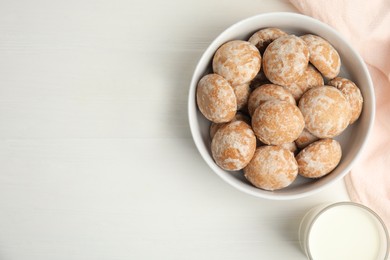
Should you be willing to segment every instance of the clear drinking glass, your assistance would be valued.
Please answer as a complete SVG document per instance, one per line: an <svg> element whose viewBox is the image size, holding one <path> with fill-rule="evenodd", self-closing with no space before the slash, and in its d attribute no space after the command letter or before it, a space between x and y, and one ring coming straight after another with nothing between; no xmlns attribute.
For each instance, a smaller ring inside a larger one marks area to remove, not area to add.
<svg viewBox="0 0 390 260"><path fill-rule="evenodd" d="M352 259L357 260L386 260L389 255L389 235L386 226L379 216L373 211L367 207L357 203L349 202L340 202L332 204L324 204L311 209L302 219L299 230L299 238L302 249L309 259L318 260L327 259L338 260Z"/></svg>

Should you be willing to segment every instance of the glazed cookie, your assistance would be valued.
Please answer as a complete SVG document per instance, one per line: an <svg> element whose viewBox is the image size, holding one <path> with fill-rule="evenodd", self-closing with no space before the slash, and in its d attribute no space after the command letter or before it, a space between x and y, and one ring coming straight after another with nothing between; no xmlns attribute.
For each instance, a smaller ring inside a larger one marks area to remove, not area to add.
<svg viewBox="0 0 390 260"><path fill-rule="evenodd" d="M261 66L261 57L259 52L257 48L253 45L248 42L239 40L234 40L226 43L221 46L216 52L213 59L212 65L214 73L218 74L224 77L232 85L239 85L250 82L257 75L260 70Z"/></svg>
<svg viewBox="0 0 390 260"><path fill-rule="evenodd" d="M242 121L234 121L223 126L218 130L212 140L211 147L212 156L218 166L225 170L234 171L240 170L244 168L249 162L253 156L256 148L256 138L252 130L249 125Z"/></svg>
<svg viewBox="0 0 390 260"><path fill-rule="evenodd" d="M296 82L293 83L285 86L284 87L285 89L292 94L293 98L298 102L300 98L303 94L303 92L302 90Z"/></svg>
<svg viewBox="0 0 390 260"><path fill-rule="evenodd" d="M302 150L296 157L298 165L300 175L309 178L318 178L323 176L331 172L339 163L341 159L342 153L341 147L339 143L335 140L331 139L324 139L315 142L311 144Z"/></svg>
<svg viewBox="0 0 390 260"><path fill-rule="evenodd" d="M258 31L251 36L248 41L259 49L260 53L263 54L268 45L273 41L279 37L287 35L285 32L277 28L266 28Z"/></svg>
<svg viewBox="0 0 390 260"><path fill-rule="evenodd" d="M270 100L260 105L255 111L252 118L252 127L257 137L261 141L266 144L279 145L291 142L298 138L304 127L304 119L298 107L286 101Z"/></svg>
<svg viewBox="0 0 390 260"><path fill-rule="evenodd" d="M349 103L342 93L336 88L329 86L322 86L320 87L315 87L308 90L302 97L299 102L299 107L304 117L306 129L312 134L320 138L330 138L339 135L349 124L351 116L351 112Z"/></svg>
<svg viewBox="0 0 390 260"><path fill-rule="evenodd" d="M297 147L295 143L296 142L291 142L289 143L285 143L280 145L280 147L281 147L290 151L295 154L297 151Z"/></svg>
<svg viewBox="0 0 390 260"><path fill-rule="evenodd" d="M296 104L295 100L291 93L284 88L278 85L272 84L265 84L255 89L250 95L248 101L248 111L251 116L254 112L257 107L263 103L269 100L275 100L286 101L294 105Z"/></svg>
<svg viewBox="0 0 390 260"><path fill-rule="evenodd" d="M297 101L300 99L303 94L304 93L309 89L316 86L322 86L324 85L324 81L322 76L315 67L310 64L309 64L303 75L295 82L289 85L285 86L285 88L289 90Z"/></svg>
<svg viewBox="0 0 390 260"><path fill-rule="evenodd" d="M295 141L296 144L299 149L303 149L304 148L310 144L318 140L319 138L313 135L308 131L305 128L300 135Z"/></svg>
<svg viewBox="0 0 390 260"><path fill-rule="evenodd" d="M279 146L263 146L256 149L256 151L251 161L244 169L244 175L246 179L256 187L266 190L276 190L287 187L289 185L296 179L298 172L298 168L297 163L292 152Z"/></svg>
<svg viewBox="0 0 390 260"><path fill-rule="evenodd" d="M264 53L263 60L263 67L265 75L272 83L284 86L289 85L298 80L302 76L308 65L309 59L309 51L304 41L298 37L291 35L280 37L273 41L267 48Z"/></svg>
<svg viewBox="0 0 390 260"><path fill-rule="evenodd" d="M196 96L197 100L197 104L202 114L209 120L216 123L228 122L233 119L237 109L237 103L233 88L230 85L222 76L215 74L208 74L201 79L198 84Z"/></svg>
<svg viewBox="0 0 390 260"><path fill-rule="evenodd" d="M247 108L248 99L251 92L250 85L249 83L244 83L244 84L233 86L233 89L237 99L237 110L246 110Z"/></svg>
<svg viewBox="0 0 390 260"><path fill-rule="evenodd" d="M310 34L308 34L300 37L305 42L309 49L310 55L310 61L321 73L325 78L331 79L335 77L339 74L340 70L341 63L339 54L329 42L318 36Z"/></svg>
<svg viewBox="0 0 390 260"><path fill-rule="evenodd" d="M220 128L229 123L214 123L212 122L210 126L209 133L212 140L215 135L215 134ZM239 112L237 112L233 119L229 122L240 121L238 120L243 121L249 125L250 125L250 118L246 114Z"/></svg>
<svg viewBox="0 0 390 260"><path fill-rule="evenodd" d="M331 80L328 84L335 87L341 91L348 101L350 105L351 109L351 115L350 124L354 123L359 117L361 113L363 104L363 98L359 88L356 85L356 84L346 78L336 77L335 79Z"/></svg>
<svg viewBox="0 0 390 260"><path fill-rule="evenodd" d="M263 70L261 69L254 79L250 82L250 87L252 90L260 86L265 84L269 84L271 83L267 78L265 75Z"/></svg>

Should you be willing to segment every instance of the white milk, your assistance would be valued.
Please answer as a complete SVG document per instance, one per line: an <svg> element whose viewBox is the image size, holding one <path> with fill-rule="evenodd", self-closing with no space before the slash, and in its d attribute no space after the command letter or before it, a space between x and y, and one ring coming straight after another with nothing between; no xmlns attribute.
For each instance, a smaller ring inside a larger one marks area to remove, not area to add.
<svg viewBox="0 0 390 260"><path fill-rule="evenodd" d="M310 220L306 223L307 227L305 229L306 234L304 235L305 241L304 249L311 259L318 260L346 260L350 259L357 260L381 260L385 259L387 248L388 239L384 227L377 217L368 210L355 204L347 203L337 203L324 210L319 210L309 216Z"/></svg>

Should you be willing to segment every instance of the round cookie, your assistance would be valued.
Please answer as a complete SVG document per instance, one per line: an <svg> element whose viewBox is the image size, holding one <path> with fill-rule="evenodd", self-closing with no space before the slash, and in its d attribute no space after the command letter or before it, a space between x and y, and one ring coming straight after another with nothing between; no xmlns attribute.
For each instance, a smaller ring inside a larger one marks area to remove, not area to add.
<svg viewBox="0 0 390 260"><path fill-rule="evenodd" d="M303 117L298 107L285 101L273 100L269 100L258 107L255 111L252 118L252 127L257 137L262 142L266 144L279 145L292 142L299 136L305 126Z"/></svg>
<svg viewBox="0 0 390 260"><path fill-rule="evenodd" d="M209 133L212 140L215 135L215 134L220 128L229 123L214 123L212 122L210 126ZM246 114L239 112L237 112L233 119L229 122L239 121L237 120L243 121L249 125L250 125L250 118Z"/></svg>
<svg viewBox="0 0 390 260"><path fill-rule="evenodd" d="M275 100L286 101L294 105L296 105L295 99L294 98L291 93L284 88L278 85L272 84L265 84L255 89L250 95L248 101L248 111L251 116L254 112L257 107L263 103L269 100Z"/></svg>
<svg viewBox="0 0 390 260"><path fill-rule="evenodd" d="M215 74L209 74L200 79L197 88L196 96L197 100L197 104L202 114L209 120L213 122L218 123L228 122L233 119L237 109L237 103L233 88L230 85L222 76Z"/></svg>
<svg viewBox="0 0 390 260"><path fill-rule="evenodd" d="M322 76L315 67L310 64L309 64L307 68L301 77L295 82L289 85L285 86L285 88L289 90L297 101L300 99L303 94L304 93L309 89L316 86L322 86L324 85L324 81Z"/></svg>
<svg viewBox="0 0 390 260"><path fill-rule="evenodd" d="M297 147L295 143L296 142L289 142L291 143L286 143L279 145L281 147L290 151L295 154L297 151Z"/></svg>
<svg viewBox="0 0 390 260"><path fill-rule="evenodd" d="M260 86L265 84L269 84L271 83L266 77L263 70L261 69L254 79L250 82L250 87L252 90L255 89Z"/></svg>
<svg viewBox="0 0 390 260"><path fill-rule="evenodd" d="M337 77L333 79L328 83L328 84L335 87L341 91L348 101L350 105L351 109L351 115L350 124L354 123L359 117L362 111L363 103L363 98L359 88L357 87L355 83L345 78Z"/></svg>
<svg viewBox="0 0 390 260"><path fill-rule="evenodd" d="M339 163L341 159L342 153L341 147L339 143L335 140L331 139L322 139L311 144L302 150L296 157L298 165L300 175L309 178L318 178L323 176L331 172Z"/></svg>
<svg viewBox="0 0 390 260"><path fill-rule="evenodd" d="M286 90L288 90L292 95L294 99L298 102L300 98L303 94L303 92L299 85L298 84L294 82L295 83L290 84L286 86L284 86Z"/></svg>
<svg viewBox="0 0 390 260"><path fill-rule="evenodd" d="M308 90L301 98L299 102L299 108L304 116L306 129L312 134L320 138L330 138L339 135L349 124L351 116L351 112L349 103L342 93L336 88L329 86L322 86L320 87L315 87Z"/></svg>
<svg viewBox="0 0 390 260"><path fill-rule="evenodd" d="M313 135L308 131L305 128L300 135L295 141L295 143L299 149L303 149L304 148L310 144L318 140L319 140L319 138Z"/></svg>
<svg viewBox="0 0 390 260"><path fill-rule="evenodd" d="M257 48L253 45L248 42L239 40L234 40L226 43L221 46L216 52L213 58L212 65L214 73L218 74L224 77L232 85L238 85L250 82L257 75L260 70L261 66L261 57L259 52Z"/></svg>
<svg viewBox="0 0 390 260"><path fill-rule="evenodd" d="M244 84L233 86L232 86L237 99L237 110L246 110L249 96L251 92L250 85L249 83L244 83Z"/></svg>
<svg viewBox="0 0 390 260"><path fill-rule="evenodd" d="M277 28L266 28L260 30L256 32L250 37L248 41L259 49L260 53L263 54L268 45L273 41L279 37L287 35L285 32Z"/></svg>
<svg viewBox="0 0 390 260"><path fill-rule="evenodd" d="M240 170L244 168L249 162L253 156L256 148L256 138L252 130L249 125L242 121L235 121L225 125L218 130L212 140L211 144L211 148L212 156L218 166L225 170L234 171Z"/></svg>
<svg viewBox="0 0 390 260"><path fill-rule="evenodd" d="M291 35L280 37L273 41L266 49L263 56L263 69L266 76L272 83L284 86L289 85L298 80L302 76L308 65L309 59L309 51L304 41L298 37Z"/></svg>
<svg viewBox="0 0 390 260"><path fill-rule="evenodd" d="M247 180L255 186L262 189L271 191L287 187L289 185L296 179L298 172L298 168L297 163L292 152L279 146L263 146L256 149L256 151L251 161L244 169L244 175Z"/></svg>
<svg viewBox="0 0 390 260"><path fill-rule="evenodd" d="M331 79L337 76L340 72L341 62L340 57L338 53L330 43L324 39L318 36L310 34L308 34L300 37L306 44L308 46L310 55L310 61L321 73L325 78Z"/></svg>

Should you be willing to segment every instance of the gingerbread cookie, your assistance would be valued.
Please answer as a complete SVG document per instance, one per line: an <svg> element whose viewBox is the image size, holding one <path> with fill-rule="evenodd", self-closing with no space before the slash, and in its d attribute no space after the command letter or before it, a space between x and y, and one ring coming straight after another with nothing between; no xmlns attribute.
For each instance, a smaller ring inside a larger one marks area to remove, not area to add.
<svg viewBox="0 0 390 260"><path fill-rule="evenodd" d="M270 100L275 100L286 101L294 105L296 104L295 100L291 93L284 88L278 85L272 84L265 84L255 89L250 95L248 101L248 111L251 116L254 112L257 107L263 103Z"/></svg>
<svg viewBox="0 0 390 260"><path fill-rule="evenodd" d="M261 57L259 52L257 48L253 45L248 42L239 40L233 40L235 41L230 41L222 45L216 52L213 59L212 65L214 73L218 74L224 77L232 85L239 85L250 82L258 73L261 67Z"/></svg>
<svg viewBox="0 0 390 260"><path fill-rule="evenodd" d="M245 114L241 112L237 112L233 119L229 122L240 121L238 120L243 121L249 125L251 124L250 121L250 117ZM223 126L229 123L214 123L212 122L210 126L209 132L211 140L214 137L216 132Z"/></svg>
<svg viewBox="0 0 390 260"><path fill-rule="evenodd" d="M322 86L324 85L324 81L322 76L315 67L313 67L310 63L307 68L301 77L295 82L289 85L285 86L286 89L289 90L296 100L298 101L305 92L309 89L316 86Z"/></svg>
<svg viewBox="0 0 390 260"><path fill-rule="evenodd" d="M338 53L330 43L324 39L318 36L310 34L299 37L305 42L309 49L310 55L310 61L321 73L325 78L331 79L337 76L340 72L341 62L340 57Z"/></svg>
<svg viewBox="0 0 390 260"><path fill-rule="evenodd" d="M289 185L296 179L298 172L298 168L297 163L292 152L279 146L262 146L257 149L251 161L244 169L244 175L246 179L256 187L266 190L276 190L287 187Z"/></svg>
<svg viewBox="0 0 390 260"><path fill-rule="evenodd" d="M304 41L298 37L291 35L280 37L273 41L267 48L264 53L263 60L263 67L265 75L272 83L284 86L289 85L298 80L302 76L308 65L309 59L309 51Z"/></svg>
<svg viewBox="0 0 390 260"><path fill-rule="evenodd" d="M252 118L252 127L257 137L261 141L266 144L279 145L292 142L299 136L305 126L303 117L298 107L285 101L271 100L260 105L255 111Z"/></svg>
<svg viewBox="0 0 390 260"><path fill-rule="evenodd" d="M296 144L299 149L303 149L304 148L310 144L318 140L319 138L311 134L308 130L304 129L297 139L295 141Z"/></svg>
<svg viewBox="0 0 390 260"><path fill-rule="evenodd" d="M281 147L290 151L295 154L298 150L296 145L295 142L289 142L291 143L286 143L279 145Z"/></svg>
<svg viewBox="0 0 390 260"><path fill-rule="evenodd" d="M247 109L247 105L249 96L251 92L250 85L249 83L244 83L244 84L233 86L232 86L237 99L237 110L242 110L246 111Z"/></svg>
<svg viewBox="0 0 390 260"><path fill-rule="evenodd" d="M237 103L233 88L230 85L222 76L215 74L208 74L201 79L198 84L196 96L199 109L204 116L209 120L216 123L228 122L233 119L237 109Z"/></svg>
<svg viewBox="0 0 390 260"><path fill-rule="evenodd" d="M260 53L263 54L268 45L273 41L279 37L287 35L285 32L277 28L266 28L260 30L256 32L250 37L248 41L259 49Z"/></svg>
<svg viewBox="0 0 390 260"><path fill-rule="evenodd" d="M351 111L349 103L342 93L336 88L329 86L313 87L305 93L299 101L299 107L304 117L306 129L312 134L320 138L331 138L336 136L346 129L349 124L351 116Z"/></svg>
<svg viewBox="0 0 390 260"><path fill-rule="evenodd" d="M329 85L333 86L340 90L349 102L351 109L351 115L350 124L354 123L359 117L362 111L363 103L363 98L359 88L357 87L355 83L345 78L337 77L336 78L330 81L329 80Z"/></svg>
<svg viewBox="0 0 390 260"><path fill-rule="evenodd" d="M249 125L242 121L234 121L223 126L217 131L211 143L211 149L212 155L217 165L221 167L222 169L231 171L235 171L243 169L249 162L253 156L256 148L256 138L252 130Z"/></svg>
<svg viewBox="0 0 390 260"><path fill-rule="evenodd" d="M250 88L253 90L260 86L265 84L269 84L271 83L266 77L264 73L263 69L261 69L254 79L250 82Z"/></svg>
<svg viewBox="0 0 390 260"><path fill-rule="evenodd" d="M323 176L331 172L339 163L341 159L342 153L341 147L339 143L335 140L331 139L324 139L315 142L311 144L305 148L297 155L296 159L298 164L299 170L299 175L309 178L318 178Z"/></svg>

